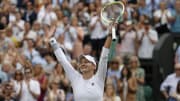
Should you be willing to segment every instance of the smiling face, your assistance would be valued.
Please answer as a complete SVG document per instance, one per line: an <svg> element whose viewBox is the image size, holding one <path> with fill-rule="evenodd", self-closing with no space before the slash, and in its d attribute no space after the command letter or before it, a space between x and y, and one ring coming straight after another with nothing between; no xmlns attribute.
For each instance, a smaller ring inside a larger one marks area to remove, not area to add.
<svg viewBox="0 0 180 101"><path fill-rule="evenodd" d="M79 68L82 73L85 73L94 72L96 68L94 64L86 59L86 57L85 59L84 57L80 59Z"/></svg>

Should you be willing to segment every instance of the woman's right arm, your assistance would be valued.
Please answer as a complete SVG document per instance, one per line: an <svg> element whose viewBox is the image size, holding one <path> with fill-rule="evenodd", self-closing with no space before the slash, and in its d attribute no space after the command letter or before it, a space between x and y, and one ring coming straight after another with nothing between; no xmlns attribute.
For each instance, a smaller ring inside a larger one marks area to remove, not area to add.
<svg viewBox="0 0 180 101"><path fill-rule="evenodd" d="M79 75L78 73L70 63L67 59L65 55L57 42L55 38L51 38L50 41L50 43L54 51L54 53L58 61L58 63L59 61L65 71L67 76L70 81L73 81L75 78L76 77Z"/></svg>

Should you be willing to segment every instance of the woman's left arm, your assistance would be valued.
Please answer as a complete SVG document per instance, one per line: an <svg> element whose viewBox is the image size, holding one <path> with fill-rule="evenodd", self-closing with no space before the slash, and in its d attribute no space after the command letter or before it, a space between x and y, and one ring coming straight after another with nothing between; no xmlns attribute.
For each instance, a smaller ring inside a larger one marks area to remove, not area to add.
<svg viewBox="0 0 180 101"><path fill-rule="evenodd" d="M112 36L110 32L109 35L108 35L102 50L99 62L98 67L97 73L96 74L99 78L100 79L104 81L105 81L106 74L107 70L107 65L108 59L109 49L111 45L112 40ZM111 32L111 31L112 30L108 31Z"/></svg>

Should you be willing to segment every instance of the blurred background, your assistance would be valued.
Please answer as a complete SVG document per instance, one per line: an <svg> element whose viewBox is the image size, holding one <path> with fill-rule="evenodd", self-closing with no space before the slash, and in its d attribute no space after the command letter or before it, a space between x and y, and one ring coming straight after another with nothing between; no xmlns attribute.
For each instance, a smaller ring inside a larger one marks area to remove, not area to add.
<svg viewBox="0 0 180 101"><path fill-rule="evenodd" d="M60 44L62 44L66 56L76 70L79 71L78 66L78 57L82 54L90 54L96 58L97 63L100 55L101 49L108 34L108 27L101 22L100 15L101 7L109 0L0 0L0 101L31 101L50 101L74 101L72 88L70 83L66 76L62 67L57 61L49 44L49 38L55 37ZM166 78L169 74L177 73L180 69L176 68L174 70L174 65L180 63L180 0L122 0L126 7L122 22L118 26L116 32L118 39L112 43L110 51L107 76L107 79L105 83L104 101L131 101L179 101L180 91L177 82L165 86L161 85L164 80L167 81ZM173 90L177 96L172 96L170 92L172 87L178 90ZM162 92L167 91L168 96L164 96ZM180 75L176 77L176 81L180 80ZM56 26L56 30L53 34L53 30Z"/></svg>

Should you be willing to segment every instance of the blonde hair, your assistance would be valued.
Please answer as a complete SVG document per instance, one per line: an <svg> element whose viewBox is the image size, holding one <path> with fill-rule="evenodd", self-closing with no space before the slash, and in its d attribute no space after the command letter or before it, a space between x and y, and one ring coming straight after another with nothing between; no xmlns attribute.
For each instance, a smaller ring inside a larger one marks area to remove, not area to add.
<svg viewBox="0 0 180 101"><path fill-rule="evenodd" d="M140 67L140 62L137 56L133 55L130 57L130 62L132 62L132 60L138 61L137 62L137 67Z"/></svg>

